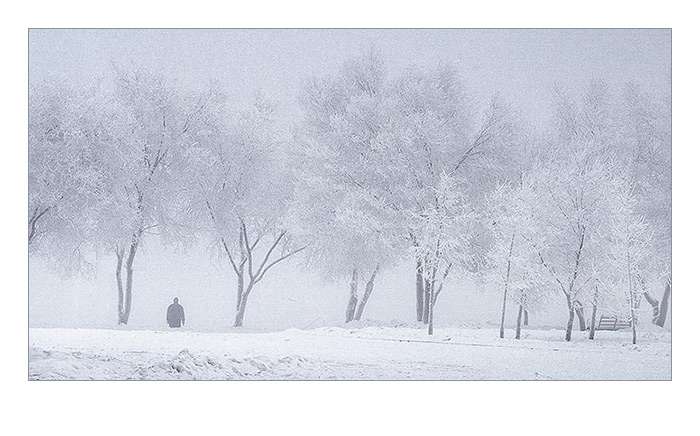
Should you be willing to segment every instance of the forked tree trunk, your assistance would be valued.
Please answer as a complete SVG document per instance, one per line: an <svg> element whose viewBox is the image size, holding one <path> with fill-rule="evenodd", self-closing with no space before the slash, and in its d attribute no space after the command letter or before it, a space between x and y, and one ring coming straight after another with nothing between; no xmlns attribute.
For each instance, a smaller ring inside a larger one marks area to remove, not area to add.
<svg viewBox="0 0 700 436"><path fill-rule="evenodd" d="M593 305L591 319L590 324L589 339L592 340L594 339L596 328L596 319L597 305Z"/></svg>
<svg viewBox="0 0 700 436"><path fill-rule="evenodd" d="M670 281L668 281L663 295L659 307L659 315L655 324L661 327L664 327L667 316L670 298L671 296L671 285Z"/></svg>
<svg viewBox="0 0 700 436"><path fill-rule="evenodd" d="M575 313L577 318L579 322L579 327L580 331L586 331L587 325L586 327L586 322L584 310L580 302L576 301L575 304Z"/></svg>
<svg viewBox="0 0 700 436"><path fill-rule="evenodd" d="M417 259L416 262L416 309L417 321L421 322L423 318L424 305L423 266L421 259Z"/></svg>
<svg viewBox="0 0 700 436"><path fill-rule="evenodd" d="M236 307L236 311L238 311L240 307L242 298L243 296L245 285L245 281L243 273L242 272L239 274L237 274L237 286Z"/></svg>
<svg viewBox="0 0 700 436"><path fill-rule="evenodd" d="M520 339L521 335L521 324L523 313L523 306L519 304L519 309L516 324L516 332L515 339Z"/></svg>
<svg viewBox="0 0 700 436"><path fill-rule="evenodd" d="M229 260L239 277L244 274L244 265L247 269L248 282L240 299L234 323L234 327L238 327L242 326L249 295L252 291L253 287L264 277L267 271L277 264L306 248L302 247L282 255L273 261L269 261L271 256L282 240L286 233L284 230L278 233L273 243L267 248L266 253L255 269L253 266L253 253L262 235L259 235L252 245L250 244L246 226L244 220L239 218L242 238L239 235L239 244L242 239L246 252L245 257L241 256L241 261L239 265L235 265L235 261L232 254L227 245L224 238L220 239L227 253Z"/></svg>
<svg viewBox="0 0 700 436"><path fill-rule="evenodd" d="M523 324L524 326L528 326L529 324L529 312L526 310L524 310L523 315Z"/></svg>
<svg viewBox="0 0 700 436"><path fill-rule="evenodd" d="M374 286L374 282L377 275L379 271L379 266L378 264L367 283L366 282L365 291L355 313L354 318L356 320L360 320L365 306L373 290Z"/></svg>
<svg viewBox="0 0 700 436"><path fill-rule="evenodd" d="M358 280L358 274L357 269L352 269L352 275L350 285L350 295L348 303L346 310L346 323L347 323L353 320L358 300L357 294Z"/></svg>
<svg viewBox="0 0 700 436"><path fill-rule="evenodd" d="M234 327L239 327L243 325L243 322L247 305L249 294L250 296L250 288L243 293L238 309L237 309L234 323Z"/></svg>
<svg viewBox="0 0 700 436"><path fill-rule="evenodd" d="M243 322L245 314L246 307L247 305L248 295L244 294L241 299L238 309L237 309L234 323L234 327L239 327L243 325Z"/></svg>
<svg viewBox="0 0 700 436"><path fill-rule="evenodd" d="M437 272L435 268L432 270L428 288L429 290L429 296L428 301L431 303L427 306L429 307L428 325L428 334L431 335L433 334L434 320L434 308L437 298L442 291L444 283L444 281L447 277L452 266L450 263L445 270L439 285L436 290L435 283L436 285L436 272Z"/></svg>

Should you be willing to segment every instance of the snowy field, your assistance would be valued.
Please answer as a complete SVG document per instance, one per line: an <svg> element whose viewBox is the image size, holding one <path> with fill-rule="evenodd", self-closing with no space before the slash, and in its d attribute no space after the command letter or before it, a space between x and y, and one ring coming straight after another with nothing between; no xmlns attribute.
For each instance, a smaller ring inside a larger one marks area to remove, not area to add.
<svg viewBox="0 0 700 436"><path fill-rule="evenodd" d="M575 332L571 343L564 342L562 330L524 330L522 340L499 339L497 329L440 328L432 338L419 328L357 325L356 328L326 327L309 330L291 329L279 332L261 333L241 331L227 332L164 331L113 329L65 329L29 328L29 380L369 380L671 380L671 333L661 328L639 332L639 344L632 345L629 331L598 331L596 341L587 340L587 332Z"/></svg>

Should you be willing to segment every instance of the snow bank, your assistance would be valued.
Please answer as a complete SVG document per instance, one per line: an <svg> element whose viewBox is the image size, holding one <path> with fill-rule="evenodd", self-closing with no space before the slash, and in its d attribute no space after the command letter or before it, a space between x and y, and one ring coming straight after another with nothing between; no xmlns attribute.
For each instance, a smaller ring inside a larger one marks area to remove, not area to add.
<svg viewBox="0 0 700 436"><path fill-rule="evenodd" d="M266 333L237 332L209 333L186 331L155 331L112 329L29 329L29 378L33 380L235 380L252 379L275 380L323 380L342 379L365 380L525 380L534 379L557 380L642 380L671 378L671 334L663 329L639 332L639 344L632 346L630 331L599 331L595 341L587 340L587 332L574 332L572 342L564 342L562 330L524 330L522 340L514 340L509 330L505 339L498 338L498 329L439 328L434 336L428 336L423 328L351 325L347 327L324 327L311 330L292 329L280 332Z"/></svg>
<svg viewBox="0 0 700 436"><path fill-rule="evenodd" d="M112 354L100 354L80 352L66 352L48 351L30 348L30 379L61 380L196 380L289 379L307 378L314 373L321 377L328 372L321 364L300 356L292 356L276 359L261 357L237 359L225 356L214 356L191 353L186 349L173 356L154 354L143 354L137 357L130 353Z"/></svg>

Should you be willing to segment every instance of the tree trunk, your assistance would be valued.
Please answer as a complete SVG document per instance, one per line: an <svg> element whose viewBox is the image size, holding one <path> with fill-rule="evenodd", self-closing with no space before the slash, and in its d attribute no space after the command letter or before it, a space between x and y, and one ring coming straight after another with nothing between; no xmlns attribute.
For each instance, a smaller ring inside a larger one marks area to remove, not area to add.
<svg viewBox="0 0 700 436"><path fill-rule="evenodd" d="M44 214L49 211L50 207L45 208L40 212L38 206L34 211L32 216L29 221L29 228L28 245L31 245L37 234L36 231L37 223Z"/></svg>
<svg viewBox="0 0 700 436"><path fill-rule="evenodd" d="M499 336L500 338L504 338L504 327L506 311L507 301L507 290L508 292L507 285L506 286L504 290L502 304L502 309L500 325L500 329Z"/></svg>
<svg viewBox="0 0 700 436"><path fill-rule="evenodd" d="M632 281L630 279L630 313L631 317L632 337L632 344L637 344L637 334L636 330L637 318L637 313L636 311L638 304L636 304Z"/></svg>
<svg viewBox="0 0 700 436"><path fill-rule="evenodd" d="M523 320L523 324L524 326L528 326L529 324L529 312L526 310L524 310L523 315L524 316Z"/></svg>
<svg viewBox="0 0 700 436"><path fill-rule="evenodd" d="M627 260L628 278L629 292L630 310L632 333L632 343L636 344L637 335L636 334L636 306L638 305L635 296L634 287L634 283L632 277L631 268L630 251L628 246L627 253Z"/></svg>
<svg viewBox="0 0 700 436"><path fill-rule="evenodd" d="M133 264L138 247L139 242L138 237L134 239L131 245L128 257L127 256L126 268L127 278L126 276L125 300L123 314L123 324L127 324L130 314L132 302L133 273Z"/></svg>
<svg viewBox="0 0 700 436"><path fill-rule="evenodd" d="M131 247L129 249L129 255L126 259L126 291L124 301L123 324L129 323L129 316L131 313L131 291L133 287L134 279L134 259L139 246L139 240L141 236L140 233L134 237L131 243Z"/></svg>
<svg viewBox="0 0 700 436"><path fill-rule="evenodd" d="M354 316L355 311L358 300L357 296L358 278L358 274L357 269L352 269L352 276L350 284L350 296L346 310L346 323L352 321Z"/></svg>
<svg viewBox="0 0 700 436"><path fill-rule="evenodd" d="M423 268L421 259L416 259L416 307L417 321L421 322L423 318L424 304Z"/></svg>
<svg viewBox="0 0 700 436"><path fill-rule="evenodd" d="M423 306L424 306L423 311L422 322L427 325L429 321L430 303L430 283L428 279L424 279L424 299L423 297L424 302Z"/></svg>
<svg viewBox="0 0 700 436"><path fill-rule="evenodd" d="M374 282L377 275L379 271L379 266L378 264L368 281L367 281L362 299L359 303L354 318L356 320L360 320L365 306L373 290L374 286Z"/></svg>
<svg viewBox="0 0 700 436"><path fill-rule="evenodd" d="M594 339L596 328L596 319L597 305L593 305L592 312L592 314L590 324L589 339L592 340Z"/></svg>
<svg viewBox="0 0 700 436"><path fill-rule="evenodd" d="M243 226L239 227L239 242L238 240L239 248L239 269L235 271L237 276L237 287L236 308L236 312L240 309L241 302L245 287L244 262L246 261L245 254ZM231 262L233 265L233 259L231 258ZM236 269L235 264L233 269Z"/></svg>
<svg viewBox="0 0 700 436"><path fill-rule="evenodd" d="M569 283L568 292L564 291L569 311L569 318L567 323L566 336L566 341L571 341L575 309L576 304L571 299L578 274L581 259L581 255L585 239L585 226L580 237L579 247L577 248L572 277ZM584 321L584 331L585 329L585 319Z"/></svg>
<svg viewBox="0 0 700 436"><path fill-rule="evenodd" d="M665 323L668 311L670 296L671 298L671 283L672 282L668 281L659 307L659 315L656 321L656 325L663 327Z"/></svg>
<svg viewBox="0 0 700 436"><path fill-rule="evenodd" d="M512 253L514 242L514 238L515 234L513 234L511 241L507 262L507 268L504 289L502 305L502 310L500 326L500 330L499 334L500 338L504 338L504 325L505 321L507 296L508 292L509 278L511 267L511 263Z"/></svg>
<svg viewBox="0 0 700 436"><path fill-rule="evenodd" d="M521 335L521 324L523 313L523 306L519 304L519 309L516 324L516 332L515 339L520 339Z"/></svg>
<svg viewBox="0 0 700 436"><path fill-rule="evenodd" d="M571 341L573 326L574 318L575 314L574 307L571 301L569 296L567 294L567 302L569 310L569 315L566 330L565 340L567 341Z"/></svg>
<svg viewBox="0 0 700 436"><path fill-rule="evenodd" d="M117 255L117 267L116 276L118 291L118 324L127 324L129 319L132 303L133 273L133 264L138 248L142 231L137 231L132 237L132 241L126 261L126 264L123 263L124 254L124 250L118 250ZM126 269L126 285L124 286L122 279L122 269Z"/></svg>
<svg viewBox="0 0 700 436"><path fill-rule="evenodd" d="M118 249L116 255L117 253L117 260L116 277L118 293L118 324L122 324L124 301L124 294L122 277L123 253L124 252Z"/></svg>
<svg viewBox="0 0 700 436"><path fill-rule="evenodd" d="M243 293L239 306L236 312L235 322L234 323L234 327L239 327L243 326L243 322L247 305L248 297L250 293L250 289Z"/></svg>
<svg viewBox="0 0 700 436"><path fill-rule="evenodd" d="M653 298L648 292L646 292L642 293L648 303L652 306L652 322L653 324L657 324L659 317L660 312L659 305L659 301Z"/></svg>
<svg viewBox="0 0 700 436"><path fill-rule="evenodd" d="M425 304L426 308L424 321L428 326L428 334L431 335L433 334L433 312L435 300L434 297L434 283L430 280L425 280L425 288L426 292L425 297Z"/></svg>
<svg viewBox="0 0 700 436"><path fill-rule="evenodd" d="M240 307L245 285L245 280L244 275L242 270L240 274L236 274L237 276L237 288L236 307L236 311L238 311Z"/></svg>
<svg viewBox="0 0 700 436"><path fill-rule="evenodd" d="M431 286L429 310L428 325L428 335L433 335L433 331L434 327L433 323L434 311L434 307L435 301L432 290L432 286Z"/></svg>
<svg viewBox="0 0 700 436"><path fill-rule="evenodd" d="M579 325L580 331L586 331L587 326L586 325L585 314L582 305L577 300L575 303L575 313L577 318L579 322Z"/></svg>

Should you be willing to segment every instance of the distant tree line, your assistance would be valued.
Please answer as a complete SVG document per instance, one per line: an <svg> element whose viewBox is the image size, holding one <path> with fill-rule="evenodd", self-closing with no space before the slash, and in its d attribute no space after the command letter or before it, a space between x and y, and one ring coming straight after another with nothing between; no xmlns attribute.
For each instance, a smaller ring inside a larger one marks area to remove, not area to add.
<svg viewBox="0 0 700 436"><path fill-rule="evenodd" d="M345 322L361 319L381 272L407 260L415 264L415 317L433 334L436 303L455 277L468 277L502 295L500 335L504 336L507 302L517 305L516 338L530 315L559 300L568 311L565 338L570 341L575 322L593 338L597 317L602 313L624 317L632 321L634 343L642 298L649 303L655 324L664 326L670 298L671 136L670 99L653 99L632 83L614 91L603 81L593 80L583 96L574 96L562 86L554 86L551 123L536 130L524 123L522 112L496 94L485 107L477 106L457 72L446 63L427 69L412 67L390 80L382 55L370 50L349 60L335 75L308 78L299 93L301 116L290 129L281 128L271 103L261 95L249 106L234 106L215 83L196 93L145 70L116 70L110 83L72 84L48 81L29 88L29 253L47 258L68 275L89 268L87 253L96 252L113 257L119 324L128 324L135 286L134 261L155 234L166 244L188 244L203 240L229 265L236 280L233 325L242 327L250 293L275 266L293 257L331 279L350 283ZM667 283L658 298L648 284Z"/></svg>

